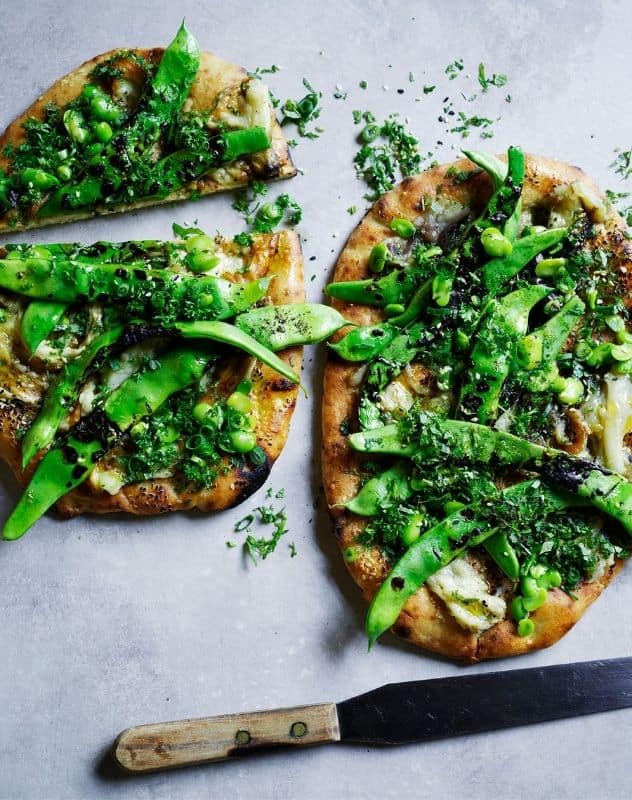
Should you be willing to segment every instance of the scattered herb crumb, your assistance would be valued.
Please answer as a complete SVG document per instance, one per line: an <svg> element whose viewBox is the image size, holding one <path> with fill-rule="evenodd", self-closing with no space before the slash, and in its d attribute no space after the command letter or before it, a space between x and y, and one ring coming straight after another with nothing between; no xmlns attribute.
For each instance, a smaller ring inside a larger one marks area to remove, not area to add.
<svg viewBox="0 0 632 800"><path fill-rule="evenodd" d="M408 76L408 80L410 83L414 83L416 78L414 72L410 71Z"/></svg>
<svg viewBox="0 0 632 800"><path fill-rule="evenodd" d="M367 81L365 80L361 80L359 83L359 87L364 90L366 90L368 85Z"/></svg>
<svg viewBox="0 0 632 800"><path fill-rule="evenodd" d="M287 522L287 516L284 508L280 510L275 509L273 505L263 505L257 507L249 514L235 524L234 529L235 533L246 532L247 536L244 545L244 551L250 557L254 564L258 564L260 560L264 560L275 551L280 540L288 531ZM272 526L272 532L269 537L257 536L253 533L253 526L256 522L258 526ZM293 542L290 546L292 558L296 554ZM278 491L275 498L279 496Z"/></svg>
<svg viewBox="0 0 632 800"><path fill-rule="evenodd" d="M436 85L424 85L423 87L423 91L424 95L427 95L431 93L436 89Z"/></svg>
<svg viewBox="0 0 632 800"><path fill-rule="evenodd" d="M308 125L313 122L319 117L321 112L320 101L323 93L316 91L307 79L303 77L303 85L309 91L306 95L297 101L290 99L286 100L281 107L281 124L294 123L301 137L312 139L317 139L324 130L317 126L308 131Z"/></svg>
<svg viewBox="0 0 632 800"><path fill-rule="evenodd" d="M627 150L618 152L617 156L610 166L614 170L616 174L620 175L622 180L627 180L632 174L632 150Z"/></svg>
<svg viewBox="0 0 632 800"><path fill-rule="evenodd" d="M505 86L508 80L507 75L500 73L493 73L491 77L486 77L485 67L483 63L480 63L478 67L478 80L483 92L486 93L491 85L499 88Z"/></svg>
<svg viewBox="0 0 632 800"><path fill-rule="evenodd" d="M356 213L357 211L357 206L353 205L349 207L346 210L349 215L352 215Z"/></svg>
<svg viewBox="0 0 632 800"><path fill-rule="evenodd" d="M463 59L457 59L445 67L444 73L449 76L449 80L454 80L462 72L464 68L464 64Z"/></svg>
<svg viewBox="0 0 632 800"><path fill-rule="evenodd" d="M275 200L261 204L259 199L267 194L267 185L260 181L254 181L244 188L237 191L232 207L244 216L246 223L251 226L254 232L270 232L283 222L291 226L297 225L302 220L302 207L287 194L281 194ZM249 233L245 232L234 237L235 242L243 246L248 246L253 242Z"/></svg>

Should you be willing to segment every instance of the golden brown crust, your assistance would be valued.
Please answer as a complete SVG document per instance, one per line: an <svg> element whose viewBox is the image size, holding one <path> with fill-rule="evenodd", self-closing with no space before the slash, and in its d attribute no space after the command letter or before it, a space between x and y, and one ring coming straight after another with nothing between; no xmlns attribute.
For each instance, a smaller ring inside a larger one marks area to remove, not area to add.
<svg viewBox="0 0 632 800"><path fill-rule="evenodd" d="M0 219L0 232L7 231L11 232L84 219L96 216L123 212L149 206L160 205L190 198L192 194L199 196L208 195L247 184L252 178L277 179L293 177L296 173L283 132L275 119L272 131L272 146L263 154L257 154L256 159L247 157L234 162L240 166L230 178L220 181L211 176L206 176L195 181L161 199L145 199L131 204L115 206L100 206L92 210L79 210L72 213L40 219L35 218L16 224ZM7 145L17 146L24 141L24 123L28 118L43 119L46 105L52 103L62 107L77 97L81 92L95 66L109 59L120 51L114 50L94 57L58 80L23 113L12 122L0 137L0 167L10 171L10 164L3 152ZM212 108L217 97L221 92L240 85L248 75L243 68L223 60L208 51L200 54L200 67L188 99L192 110L207 111ZM164 48L139 49L132 51L154 64L160 63Z"/></svg>
<svg viewBox="0 0 632 800"><path fill-rule="evenodd" d="M506 619L479 636L462 629L454 620L441 600L424 586L408 601L393 628L394 632L414 644L449 657L470 662L519 654L553 644L573 626L613 578L620 567L620 562L596 581L582 584L574 593L577 599L573 600L559 590L550 593L548 602L532 615L536 628L530 637L518 637L514 623ZM463 158L451 165L444 165L407 179L378 200L348 239L335 267L333 281L360 280L371 276L367 266L369 252L375 244L392 235L389 225L393 218L404 217L434 235L432 203L439 196L446 207L452 201L464 207L482 208L491 193L491 183L484 172L459 185L446 175L451 166L459 170L471 170L474 164ZM344 510L341 505L357 494L363 479L362 457L351 450L342 431L356 416L362 368L342 361L331 353L325 370L322 412L323 473L326 498L333 519L336 538L342 550L353 545L364 524L360 518ZM523 194L524 208L557 203L556 189L567 186L578 180L598 198L603 197L595 184L578 168L547 158L527 156L527 168ZM600 242L616 255L621 274L622 292L629 302L632 256L623 234L624 224L614 209L608 209ZM389 565L377 549L362 551L356 560L345 565L367 600L371 599L388 573ZM382 318L381 310L335 300L331 303L350 321L364 325L373 323Z"/></svg>
<svg viewBox="0 0 632 800"><path fill-rule="evenodd" d="M238 468L225 461L216 483L209 489L197 491L183 490L178 479L167 478L126 485L113 496L87 483L69 493L59 501L57 508L63 515L72 516L85 512L102 513L121 511L142 515L157 514L169 511L195 509L203 511L218 511L240 503L263 484L285 444L299 388L265 365L244 355L237 354L222 359L212 397L227 397L247 372L253 384L250 396L257 414L255 430L258 445L266 452L267 460L262 466ZM267 295L273 304L300 302L304 299L304 281L302 256L299 238L294 232L285 230L255 237L248 279L273 276ZM27 370L32 392L32 402L24 402L16 398L0 398L0 455L8 464L22 485L26 484L35 464L24 474L20 467L20 443L18 431L27 427L34 417L45 386L40 376ZM302 347L293 347L278 354L295 372L300 373L302 361Z"/></svg>

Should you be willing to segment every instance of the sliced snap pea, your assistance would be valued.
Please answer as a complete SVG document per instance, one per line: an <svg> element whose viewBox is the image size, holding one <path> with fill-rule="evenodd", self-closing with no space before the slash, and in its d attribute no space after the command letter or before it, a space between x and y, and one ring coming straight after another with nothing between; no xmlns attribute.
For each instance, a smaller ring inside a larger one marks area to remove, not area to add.
<svg viewBox="0 0 632 800"><path fill-rule="evenodd" d="M256 339L259 343L273 351L281 350L291 346L317 343L327 338L346 324L346 320L332 307L320 304L299 303L264 306L238 315L233 322L236 326Z"/></svg>

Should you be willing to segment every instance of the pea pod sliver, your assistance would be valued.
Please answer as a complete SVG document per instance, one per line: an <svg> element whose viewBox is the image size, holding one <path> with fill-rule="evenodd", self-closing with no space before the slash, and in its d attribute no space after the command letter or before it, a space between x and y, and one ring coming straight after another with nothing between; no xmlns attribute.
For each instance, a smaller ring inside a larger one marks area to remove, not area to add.
<svg viewBox="0 0 632 800"><path fill-rule="evenodd" d="M288 365L273 352L247 333L235 326L221 321L197 321L177 323L173 328L183 337L189 339L206 339L237 348L258 359L295 384L300 384L300 378ZM282 349L288 345L283 345L278 349Z"/></svg>
<svg viewBox="0 0 632 800"><path fill-rule="evenodd" d="M234 323L240 329L254 338L262 345L273 351L278 351L292 346L319 343L347 324L344 318L333 308L320 304L302 304L271 305L260 307L239 315L235 318Z"/></svg>
<svg viewBox="0 0 632 800"><path fill-rule="evenodd" d="M20 538L57 500L87 479L96 463L135 422L153 413L173 394L199 380L215 354L209 348L192 345L173 348L157 357L155 368L131 375L110 396L102 409L96 409L73 428L60 446L48 452L37 467L29 484L3 527L3 539L12 540Z"/></svg>
<svg viewBox="0 0 632 800"><path fill-rule="evenodd" d="M505 284L531 262L536 256L558 244L565 238L568 232L566 227L545 230L523 237L514 242L511 254L507 256L490 260L483 266L483 282L486 288L491 294L496 295Z"/></svg>
<svg viewBox="0 0 632 800"><path fill-rule="evenodd" d="M22 317L21 328L22 338L30 354L34 353L42 342L51 334L67 309L68 304L63 302L33 300L27 307Z"/></svg>
<svg viewBox="0 0 632 800"><path fill-rule="evenodd" d="M22 441L22 467L25 468L39 451L49 446L53 440L63 419L70 411L79 394L81 384L98 355L117 341L123 332L123 326L115 326L96 337L75 360L69 361L53 379L49 386L38 414Z"/></svg>

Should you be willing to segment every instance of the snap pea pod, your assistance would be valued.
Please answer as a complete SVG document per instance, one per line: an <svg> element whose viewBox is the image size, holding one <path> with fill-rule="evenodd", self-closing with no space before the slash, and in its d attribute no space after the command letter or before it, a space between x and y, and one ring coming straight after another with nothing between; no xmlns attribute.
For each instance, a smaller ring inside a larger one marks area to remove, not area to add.
<svg viewBox="0 0 632 800"><path fill-rule="evenodd" d="M68 307L68 303L49 301L32 300L29 304L22 317L21 324L21 335L30 355L34 353L38 347L53 331Z"/></svg>
<svg viewBox="0 0 632 800"><path fill-rule="evenodd" d="M573 330L579 322L585 310L585 303L575 294L564 304L560 310L541 326L525 337L519 347L518 356L522 356L522 365L523 369L520 379L531 391L542 391L547 388L550 382L557 372L556 361L565 343Z"/></svg>
<svg viewBox="0 0 632 800"><path fill-rule="evenodd" d="M412 296L418 283L415 271L411 269L396 269L381 278L331 283L326 288L326 293L330 296L347 302L381 307L391 304L398 304L407 303Z"/></svg>
<svg viewBox="0 0 632 800"><path fill-rule="evenodd" d="M509 541L506 531L499 530L489 538L483 542L483 546L490 556L507 577L513 580L517 580L520 572L520 567L517 555L515 550Z"/></svg>
<svg viewBox="0 0 632 800"><path fill-rule="evenodd" d="M16 259L0 259L0 288L33 298L65 303L88 301L128 302L132 297L149 301L154 290L168 289L172 304L181 301L190 293L201 296L205 312L220 319L229 317L247 308L265 295L270 279L264 278L244 285L213 276L196 277L164 269L148 269L143 261L124 263L87 263L70 259L53 260L36 258Z"/></svg>
<svg viewBox="0 0 632 800"><path fill-rule="evenodd" d="M489 175L492 180L494 190L499 189L503 184L506 178L508 170L507 164L493 155L477 151L467 150L462 150L463 154L470 160L485 171Z"/></svg>
<svg viewBox="0 0 632 800"><path fill-rule="evenodd" d="M410 469L406 462L399 462L392 467L367 481L356 496L344 504L346 509L360 516L374 516L383 508L386 501L403 502L410 498L413 492L410 481Z"/></svg>
<svg viewBox="0 0 632 800"><path fill-rule="evenodd" d="M273 352L244 331L233 325L219 321L196 321L176 323L172 328L186 339L206 339L234 347L243 351L263 362L293 383L300 384L300 378L290 367ZM277 349L285 349L288 345L280 339L274 344Z"/></svg>
<svg viewBox="0 0 632 800"><path fill-rule="evenodd" d="M98 461L136 421L154 412L173 394L198 381L214 356L208 348L187 346L174 348L156 357L158 365L155 369L135 374L123 382L110 396L102 408L94 411L70 430L63 444L47 453L38 466L28 486L6 522L2 534L5 540L17 540L61 497L85 481Z"/></svg>
<svg viewBox="0 0 632 800"><path fill-rule="evenodd" d="M104 349L112 346L120 337L123 332L123 325L117 325L107 330L95 338L77 358L67 363L58 375L54 377L46 393L38 415L22 441L22 468L24 469L37 453L51 444L63 419L71 409L79 394L81 384L89 370L95 368L95 360Z"/></svg>
<svg viewBox="0 0 632 800"><path fill-rule="evenodd" d="M386 321L363 327L358 327L351 331L338 342L329 346L335 353L345 360L350 361L369 361L382 353L388 345L392 343L399 333L398 329L404 328L416 321L427 304L432 294L433 279L429 279L422 284L413 295L406 309L400 314Z"/></svg>
<svg viewBox="0 0 632 800"><path fill-rule="evenodd" d="M483 266L482 273L484 286L491 295L496 296L504 284L516 275L538 255L562 241L568 232L568 228L562 227L537 232L521 238L514 241L511 253L506 256L490 260Z"/></svg>
<svg viewBox="0 0 632 800"><path fill-rule="evenodd" d="M539 472L544 480L576 496L584 499L600 511L618 521L628 534L632 535L632 484L620 475L609 471L593 462L568 456L565 452L535 444L508 433L475 423L443 418L424 412L417 412L417 419L412 421L409 414L398 423L353 434L348 437L349 445L359 452L394 455L411 458L425 465L429 460L471 463L496 466L515 466Z"/></svg>
<svg viewBox="0 0 632 800"><path fill-rule="evenodd" d="M357 327L345 335L341 340L334 344L329 344L329 348L345 361L358 362L369 361L378 355L394 340L398 333L397 329L388 323L378 323L371 326Z"/></svg>
<svg viewBox="0 0 632 800"><path fill-rule="evenodd" d="M460 414L476 417L481 424L497 418L498 404L503 385L516 358L518 345L527 331L529 314L534 305L548 295L552 291L548 286L532 285L506 295L499 301L493 301L491 307L483 318L475 345L471 353L471 363L461 387L458 407Z"/></svg>
<svg viewBox="0 0 632 800"><path fill-rule="evenodd" d="M383 633L394 625L404 605L426 581L430 577L470 548L483 543L495 534L505 515L511 514L516 505L537 499L538 507L546 506L548 512L565 508L576 503L573 499L541 486L538 481L526 481L507 488L492 499L463 507L427 531L411 545L393 567L372 600L366 620L366 628L370 648Z"/></svg>
<svg viewBox="0 0 632 800"><path fill-rule="evenodd" d="M198 44L183 22L173 40L164 51L158 68L151 82L149 98L147 104L149 111L155 115L165 120L170 119L173 113L179 110L185 102L199 69L200 61L200 53Z"/></svg>
<svg viewBox="0 0 632 800"><path fill-rule="evenodd" d="M347 323L340 313L329 306L318 304L296 303L265 306L239 314L234 320L234 325L257 340L263 346L275 351L291 346L317 343L327 338Z"/></svg>

